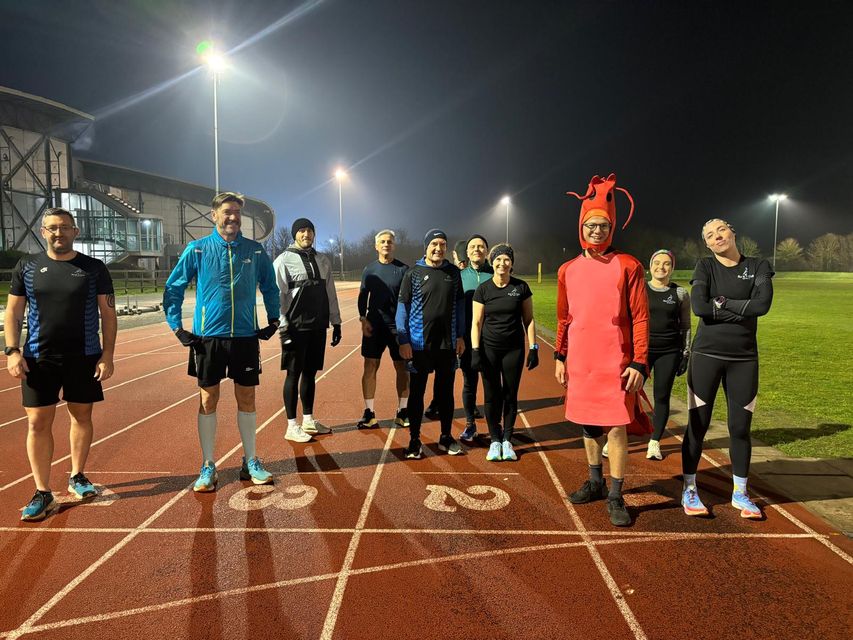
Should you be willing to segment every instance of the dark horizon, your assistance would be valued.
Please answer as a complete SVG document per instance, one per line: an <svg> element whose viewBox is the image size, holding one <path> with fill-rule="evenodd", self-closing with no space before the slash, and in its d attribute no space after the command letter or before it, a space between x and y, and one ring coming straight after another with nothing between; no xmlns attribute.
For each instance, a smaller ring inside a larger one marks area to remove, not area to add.
<svg viewBox="0 0 853 640"><path fill-rule="evenodd" d="M354 243L374 228L404 228L417 239L430 227L443 226L454 239L481 231L494 243L505 238L505 211L500 196L511 194L510 238L526 252L555 237L576 250L578 202L564 192L584 190L591 175L615 173L637 202L634 220L622 236L642 227L694 239L707 218L722 216L759 243L765 256L772 252L774 206L765 198L775 191L790 196L780 210L778 239L794 236L803 244L827 232L851 234L853 166L853 85L843 79L853 77L853 6L839 1L790 6L773 3L612 2L591 4L484 2L450 3L338 2L330 0L311 3L203 2L131 4L38 2L6 6L0 32L2 59L0 85L49 98L97 116L95 124L74 150L80 156L212 186L212 80L195 55L195 44L210 36L233 53L220 85L221 185L270 202L282 227L301 215L315 220L319 245L338 234L338 192L332 174L338 165L350 169L343 193L345 239ZM619 200L620 222L627 214L627 201ZM281 27L262 32L288 14ZM159 92L148 90L181 78ZM128 96L148 95L128 105Z"/></svg>

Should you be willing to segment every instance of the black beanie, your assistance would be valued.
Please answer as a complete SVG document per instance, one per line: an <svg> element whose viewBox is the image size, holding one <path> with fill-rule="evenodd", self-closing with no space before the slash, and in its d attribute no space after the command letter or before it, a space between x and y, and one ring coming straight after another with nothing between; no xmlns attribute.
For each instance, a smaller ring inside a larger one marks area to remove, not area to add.
<svg viewBox="0 0 853 640"><path fill-rule="evenodd" d="M437 238L447 240L447 236L445 232L439 229L431 229L425 234L423 244L426 249L431 241Z"/></svg>
<svg viewBox="0 0 853 640"><path fill-rule="evenodd" d="M488 252L489 247L489 243L485 237L479 234L475 234L468 238L468 239L466 243L466 253L467 251L467 246L473 239L478 238L482 240L486 247L486 248Z"/></svg>
<svg viewBox="0 0 853 640"><path fill-rule="evenodd" d="M297 232L301 229L309 228L316 233L314 225L311 221L306 218L300 218L295 220L291 228L291 235L294 240Z"/></svg>

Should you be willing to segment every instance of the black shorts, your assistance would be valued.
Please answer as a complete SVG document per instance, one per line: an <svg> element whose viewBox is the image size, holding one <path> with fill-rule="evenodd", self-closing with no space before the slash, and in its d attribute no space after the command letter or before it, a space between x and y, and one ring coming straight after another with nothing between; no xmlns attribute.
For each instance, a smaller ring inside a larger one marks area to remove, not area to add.
<svg viewBox="0 0 853 640"><path fill-rule="evenodd" d="M362 335L361 355L365 358L376 359L380 359L387 347L389 351L392 359L394 362L403 360L399 352L399 345L397 341L395 332L387 325L383 322L371 322L373 330L371 337Z"/></svg>
<svg viewBox="0 0 853 640"><path fill-rule="evenodd" d="M59 401L59 390L63 391L62 399L67 402L87 404L104 400L102 384L94 378L97 363L102 355L98 355L33 358L27 357L26 361L29 371L21 384L24 407L40 407L56 405Z"/></svg>
<svg viewBox="0 0 853 640"><path fill-rule="evenodd" d="M300 331L294 331L289 334L292 342L287 345L282 345L281 369L289 372L318 371L323 369L327 334L327 329L322 330Z"/></svg>
<svg viewBox="0 0 853 640"><path fill-rule="evenodd" d="M200 345L189 348L188 375L198 378L198 387L213 387L226 377L243 386L258 386L261 370L259 341L256 336L249 337L223 338L203 338Z"/></svg>

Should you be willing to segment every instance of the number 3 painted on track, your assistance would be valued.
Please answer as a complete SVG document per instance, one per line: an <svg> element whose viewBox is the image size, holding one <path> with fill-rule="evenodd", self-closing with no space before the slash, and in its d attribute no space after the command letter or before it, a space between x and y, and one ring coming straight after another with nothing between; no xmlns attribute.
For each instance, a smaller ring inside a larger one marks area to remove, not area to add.
<svg viewBox="0 0 853 640"><path fill-rule="evenodd" d="M318 494L318 490L314 487L303 485L290 486L279 488L269 485L249 486L237 492L229 498L229 506L233 509L240 511L248 511L264 509L270 506L284 510L295 510L306 507L314 501ZM250 499L249 495L254 494L270 494L260 499ZM283 494L288 494L295 497L287 497Z"/></svg>
<svg viewBox="0 0 853 640"><path fill-rule="evenodd" d="M457 511L457 506L446 504L446 497L450 498L460 506L469 510L486 511L498 510L507 506L511 500L508 493L499 488L483 485L476 485L466 488L467 494L457 489L441 485L427 485L426 489L430 493L424 501L424 505L431 510L442 512L453 512ZM493 492L494 497L487 499L478 499L470 496L483 496Z"/></svg>

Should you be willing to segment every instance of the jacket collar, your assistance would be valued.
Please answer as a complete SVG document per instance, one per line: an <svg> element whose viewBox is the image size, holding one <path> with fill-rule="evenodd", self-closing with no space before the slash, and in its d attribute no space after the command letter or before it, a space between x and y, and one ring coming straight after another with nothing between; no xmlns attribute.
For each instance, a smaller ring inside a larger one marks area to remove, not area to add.
<svg viewBox="0 0 853 640"><path fill-rule="evenodd" d="M242 232L238 232L237 236L234 241L229 242L224 239L218 232L215 227L210 235L220 244L233 247L237 245L242 241L243 237Z"/></svg>

